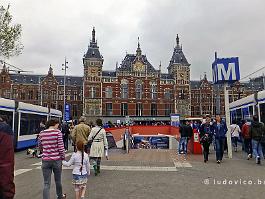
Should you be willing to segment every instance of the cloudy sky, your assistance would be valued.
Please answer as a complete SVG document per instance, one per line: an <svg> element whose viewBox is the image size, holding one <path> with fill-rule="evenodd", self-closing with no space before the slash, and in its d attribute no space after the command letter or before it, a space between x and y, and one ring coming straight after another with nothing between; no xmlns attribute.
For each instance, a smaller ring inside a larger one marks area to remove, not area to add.
<svg viewBox="0 0 265 199"><path fill-rule="evenodd" d="M0 5L11 5L10 11L13 15L13 21L22 24L23 28L22 42L24 46L23 54L6 61L25 70L32 70L35 74L47 73L50 63L53 67L56 75L63 74L61 68L65 55L69 63L69 74L83 76L82 58L91 38L91 32L94 25L96 29L96 36L101 53L104 58L104 70L114 70L116 61L121 62L126 53L135 53L137 46L137 39L139 35L142 51L157 70L159 62L162 61L162 70L165 72L173 52L176 34L179 34L185 55L191 65L191 79L198 79L206 71L209 77L214 56L214 51L218 52L219 57L238 56L240 60L241 78L265 65L265 0L259 0L168 0L22 0L0 0Z"/></svg>

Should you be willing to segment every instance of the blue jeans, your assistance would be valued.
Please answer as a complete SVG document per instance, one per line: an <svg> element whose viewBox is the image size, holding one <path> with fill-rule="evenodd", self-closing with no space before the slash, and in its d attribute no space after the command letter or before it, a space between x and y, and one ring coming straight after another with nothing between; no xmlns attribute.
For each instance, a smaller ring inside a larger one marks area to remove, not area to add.
<svg viewBox="0 0 265 199"><path fill-rule="evenodd" d="M224 148L225 140L227 138L217 138L215 139L216 151L216 160L222 160L224 152Z"/></svg>
<svg viewBox="0 0 265 199"><path fill-rule="evenodd" d="M179 153L182 151L184 151L184 153L187 153L187 137L181 137L179 143L179 151L178 149Z"/></svg>
<svg viewBox="0 0 265 199"><path fill-rule="evenodd" d="M54 177L56 188L57 198L60 199L61 199L63 195L62 190L61 176L62 170L62 162L61 160L55 161L44 161L43 159L42 164L42 169L44 181L43 198L44 199L50 199L50 194L51 176L52 172L54 173Z"/></svg>
<svg viewBox="0 0 265 199"><path fill-rule="evenodd" d="M257 161L257 157L258 157L262 158L263 156L262 150L262 146L260 142L256 140L252 139L252 147L253 153Z"/></svg>

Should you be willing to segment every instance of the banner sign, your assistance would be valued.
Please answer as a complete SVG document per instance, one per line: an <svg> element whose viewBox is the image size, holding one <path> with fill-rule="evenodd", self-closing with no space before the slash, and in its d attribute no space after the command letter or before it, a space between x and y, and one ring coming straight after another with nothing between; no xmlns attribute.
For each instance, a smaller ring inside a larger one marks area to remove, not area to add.
<svg viewBox="0 0 265 199"><path fill-rule="evenodd" d="M172 114L170 115L171 121L171 126L179 127L180 125L180 115L178 114Z"/></svg>
<svg viewBox="0 0 265 199"><path fill-rule="evenodd" d="M65 121L69 121L70 119L70 105L69 104L65 104Z"/></svg>
<svg viewBox="0 0 265 199"><path fill-rule="evenodd" d="M212 65L212 70L213 80L214 84L218 84L226 82L231 83L240 80L239 60L239 58L238 57L226 58L217 58L217 52L215 55L215 60Z"/></svg>

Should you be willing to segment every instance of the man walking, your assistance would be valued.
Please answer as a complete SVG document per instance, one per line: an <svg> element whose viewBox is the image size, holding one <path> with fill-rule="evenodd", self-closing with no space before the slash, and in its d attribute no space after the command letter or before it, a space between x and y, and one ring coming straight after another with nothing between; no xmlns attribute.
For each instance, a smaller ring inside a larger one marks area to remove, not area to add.
<svg viewBox="0 0 265 199"><path fill-rule="evenodd" d="M87 152L90 147L90 146L87 145L88 141L88 137L90 133L91 130L89 126L85 124L86 118L82 116L81 116L79 120L79 124L75 126L72 132L72 136L73 144L74 142L76 146L76 143L80 140L84 143L85 147L85 152Z"/></svg>
<svg viewBox="0 0 265 199"><path fill-rule="evenodd" d="M184 123L180 128L180 135L181 135L179 143L179 154L183 153L187 154L187 148L188 140L192 135L192 129L190 125L189 126L189 121L185 121L182 123Z"/></svg>
<svg viewBox="0 0 265 199"><path fill-rule="evenodd" d="M67 122L64 122L62 126L62 131L63 137L64 147L65 151L68 151L68 140L70 132L69 128L69 124L68 126Z"/></svg>
<svg viewBox="0 0 265 199"><path fill-rule="evenodd" d="M216 158L217 164L220 164L223 158L224 150L224 145L226 137L227 130L228 130L225 122L222 121L220 115L216 115L216 121L213 125L213 132L215 137L216 153Z"/></svg>
<svg viewBox="0 0 265 199"><path fill-rule="evenodd" d="M11 128L7 123L6 117L4 116L0 116L0 177L0 198L3 199L13 199L15 194L14 173L14 157L13 138L13 132Z"/></svg>
<svg viewBox="0 0 265 199"><path fill-rule="evenodd" d="M258 116L256 115L253 116L253 121L250 128L250 133L252 140L252 147L253 153L256 159L256 164L260 164L261 163L261 159L263 156L261 142L263 136L265 131L264 124L259 122L258 120Z"/></svg>
<svg viewBox="0 0 265 199"><path fill-rule="evenodd" d="M249 160L252 156L252 147L251 140L250 129L251 123L246 121L243 121L242 131L242 135L244 142L244 147L245 151L247 154L247 159Z"/></svg>

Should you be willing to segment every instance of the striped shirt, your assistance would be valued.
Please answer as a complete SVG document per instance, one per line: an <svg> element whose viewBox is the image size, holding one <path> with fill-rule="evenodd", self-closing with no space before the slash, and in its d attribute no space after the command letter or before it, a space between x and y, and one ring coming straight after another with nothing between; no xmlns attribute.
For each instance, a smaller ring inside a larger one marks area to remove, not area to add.
<svg viewBox="0 0 265 199"><path fill-rule="evenodd" d="M48 129L41 132L40 133L38 139L38 143L39 147L42 152L42 160L48 161L55 160L64 160L65 157L63 140L61 131L56 129Z"/></svg>

